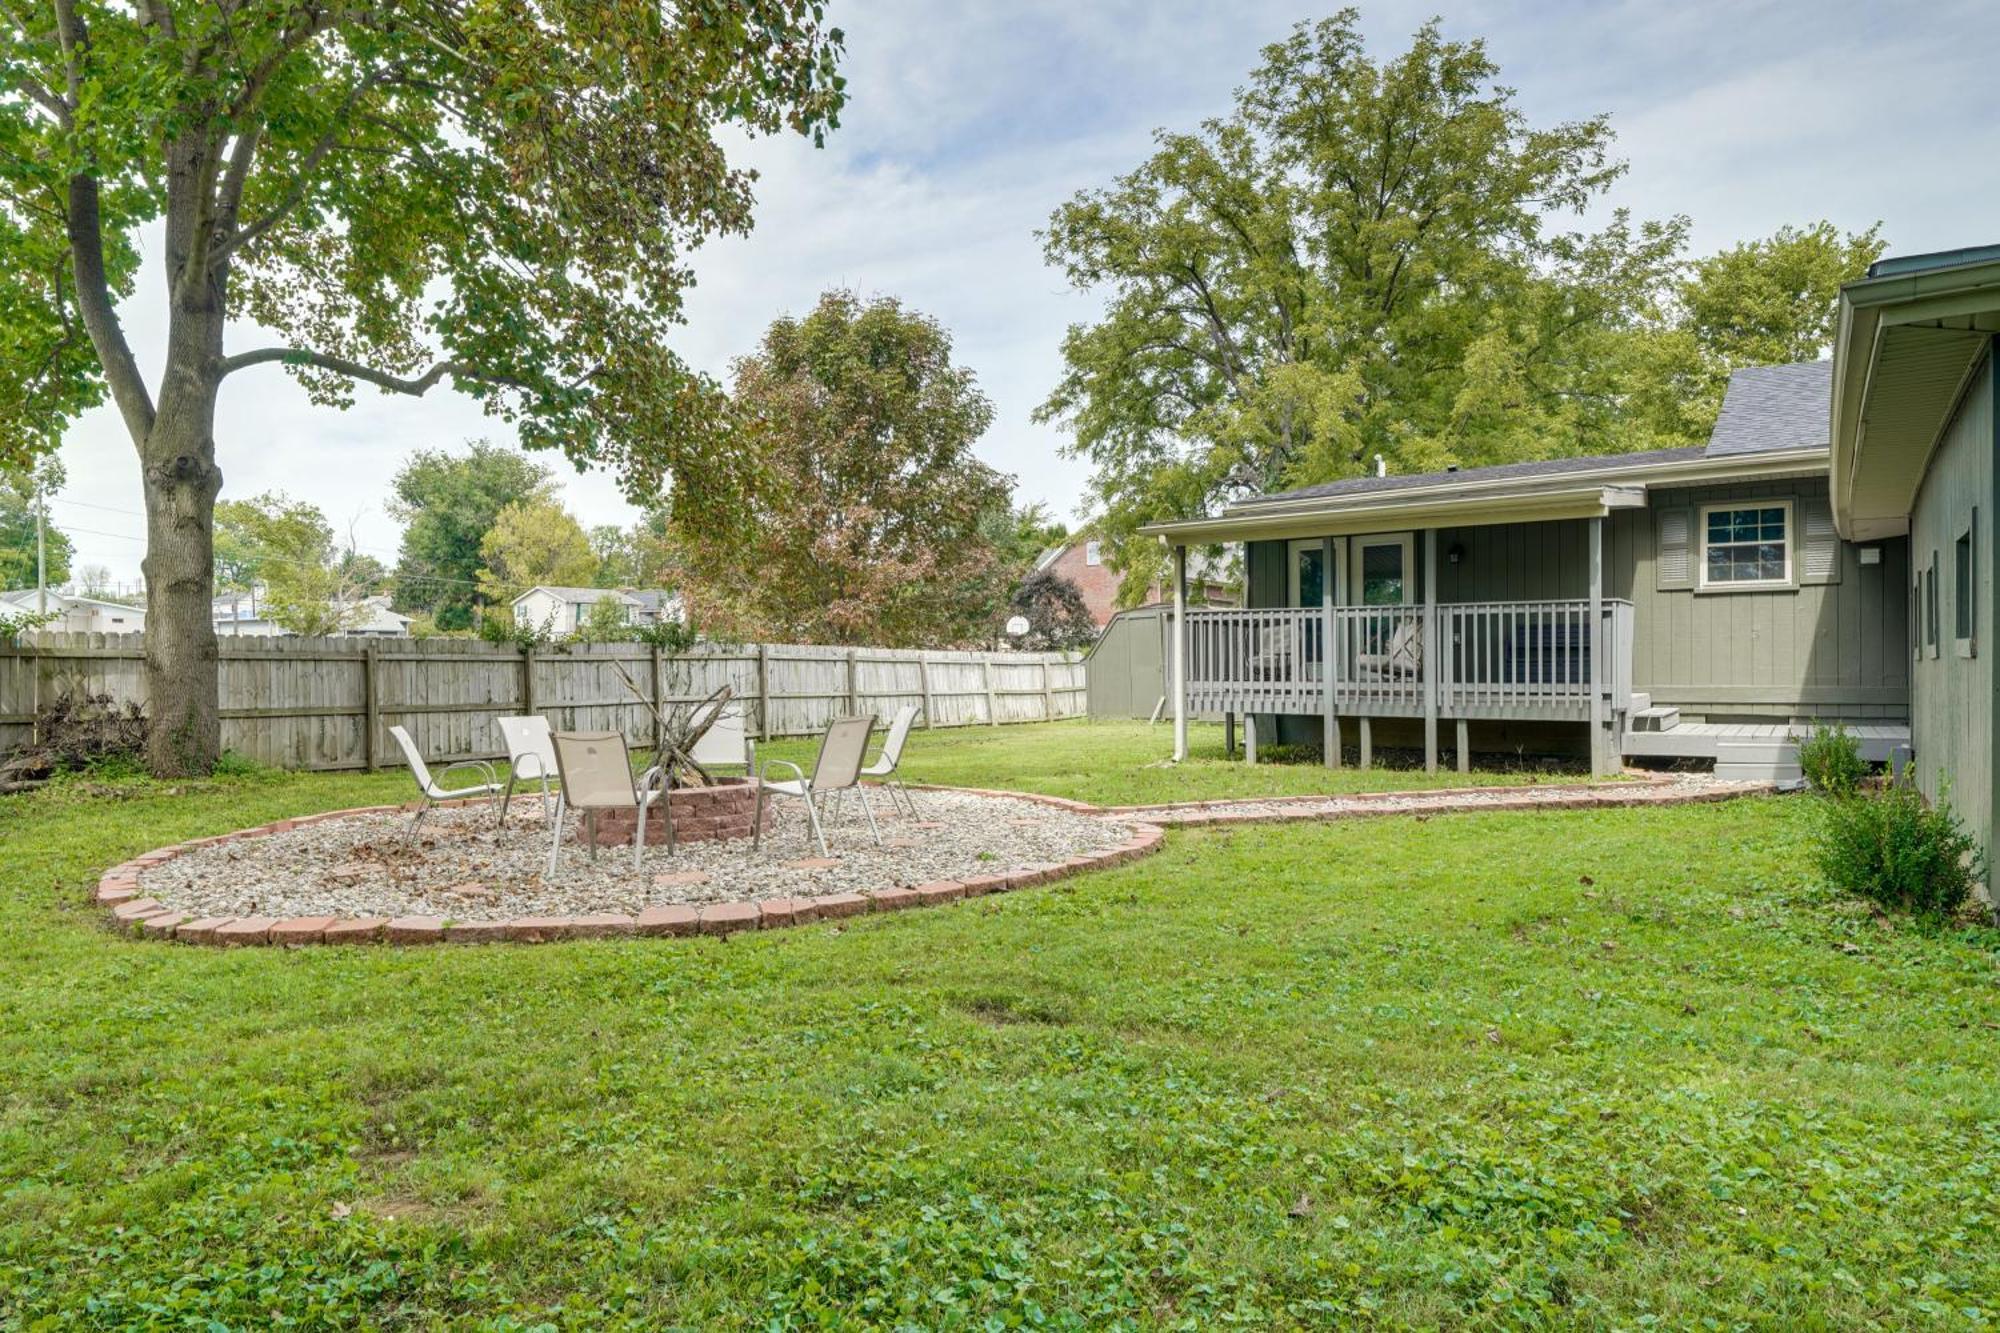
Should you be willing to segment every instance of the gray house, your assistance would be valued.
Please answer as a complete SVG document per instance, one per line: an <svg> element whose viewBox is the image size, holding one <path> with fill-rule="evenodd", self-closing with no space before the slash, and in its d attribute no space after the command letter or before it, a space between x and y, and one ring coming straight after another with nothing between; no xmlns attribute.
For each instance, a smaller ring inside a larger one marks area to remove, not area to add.
<svg viewBox="0 0 2000 1333"><path fill-rule="evenodd" d="M2000 245L1884 260L1843 291L1832 370L1831 496L1836 529L1845 541L1901 545L1909 554L1901 573L1902 599L1911 609L1906 636L1895 647L1908 668L1911 727L1918 782L1933 799L1949 784L1951 800L1990 857L2000 812L1994 788L1996 689L1990 629L1996 622L1994 516L2000 512L2000 420L1993 339L2000 330Z"/></svg>
<svg viewBox="0 0 2000 1333"><path fill-rule="evenodd" d="M1184 610L1170 651L1177 754L1185 754L1185 717L1212 712L1247 720L1250 758L1259 738L1321 742L1335 763L1343 741L1357 742L1364 764L1377 744L1421 745L1432 769L1447 744L1463 768L1472 750L1588 753L1595 771L1613 771L1623 757L1708 757L1725 776L1765 776L1795 772L1793 732L1819 718L1845 721L1876 760L1910 741L1909 540L1894 523L1841 526L1829 487L1834 362L1745 369L1732 379L1715 431L1705 446L1344 481L1240 501L1216 516L1152 526L1181 563L1190 545L1243 542L1248 581L1245 610Z"/></svg>

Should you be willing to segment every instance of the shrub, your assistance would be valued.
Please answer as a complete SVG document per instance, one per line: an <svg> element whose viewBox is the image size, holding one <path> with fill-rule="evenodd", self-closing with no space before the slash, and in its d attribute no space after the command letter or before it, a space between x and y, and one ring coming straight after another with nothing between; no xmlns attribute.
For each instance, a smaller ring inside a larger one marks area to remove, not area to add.
<svg viewBox="0 0 2000 1333"><path fill-rule="evenodd" d="M1811 735L1799 741L1798 750L1802 770L1813 788L1829 796L1843 798L1854 795L1867 772L1867 766L1861 755L1859 742L1842 723L1828 724L1819 721L1814 727Z"/></svg>
<svg viewBox="0 0 2000 1333"><path fill-rule="evenodd" d="M1935 805L1927 803L1909 780L1898 780L1877 793L1828 803L1815 851L1819 871L1834 888L1868 898L1883 907L1933 917L1952 915L1962 906L1984 871L1974 843L1942 791Z"/></svg>

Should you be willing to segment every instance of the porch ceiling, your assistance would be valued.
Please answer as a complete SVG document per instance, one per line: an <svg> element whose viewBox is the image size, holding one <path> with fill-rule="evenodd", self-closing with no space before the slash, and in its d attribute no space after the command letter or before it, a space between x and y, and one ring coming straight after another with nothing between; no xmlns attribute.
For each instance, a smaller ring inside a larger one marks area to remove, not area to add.
<svg viewBox="0 0 2000 1333"><path fill-rule="evenodd" d="M1408 529L1601 517L1616 509L1639 507L1645 503L1644 487L1596 485L1507 496L1479 495L1423 495L1386 503L1379 499L1367 506L1330 504L1298 507L1280 512L1262 512L1150 525L1139 530L1174 544L1225 542L1311 536L1342 536Z"/></svg>

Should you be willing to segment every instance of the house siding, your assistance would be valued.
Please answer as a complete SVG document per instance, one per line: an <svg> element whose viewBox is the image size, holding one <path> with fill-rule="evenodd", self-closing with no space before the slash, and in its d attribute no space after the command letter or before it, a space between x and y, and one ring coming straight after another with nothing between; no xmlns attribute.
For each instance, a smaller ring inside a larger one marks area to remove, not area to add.
<svg viewBox="0 0 2000 1333"><path fill-rule="evenodd" d="M1928 568L1933 551L1938 556L1939 643L1935 658L1927 648L1913 662L1909 636L1893 645L1901 661L1912 665L1912 741L1918 785L1934 801L1948 784L1952 802L1981 846L1990 852L1997 817L1993 778L1996 675L1992 663L1997 608L1994 521L2000 514L2000 490L1996 490L1995 450L2000 450L2000 422L1996 422L1996 371L1990 355L1947 425L1918 492L1911 516L1910 561L1903 575L1903 600L1909 603L1914 570ZM1954 542L1975 509L1975 656L1961 657L1955 646Z"/></svg>
<svg viewBox="0 0 2000 1333"><path fill-rule="evenodd" d="M1803 503L1826 503L1828 484L1823 476L1651 492L1647 508L1614 512L1606 528L1607 595L1634 602L1633 688L1693 719L1772 718L1782 721L1818 715L1899 721L1908 717L1907 602L1908 544L1901 539L1838 546L1839 581L1768 591L1712 592L1656 586L1655 551L1658 510L1676 505L1697 512L1701 504L1786 499L1794 501L1794 564L1797 560ZM1881 549L1880 564L1863 566L1859 554L1865 545Z"/></svg>

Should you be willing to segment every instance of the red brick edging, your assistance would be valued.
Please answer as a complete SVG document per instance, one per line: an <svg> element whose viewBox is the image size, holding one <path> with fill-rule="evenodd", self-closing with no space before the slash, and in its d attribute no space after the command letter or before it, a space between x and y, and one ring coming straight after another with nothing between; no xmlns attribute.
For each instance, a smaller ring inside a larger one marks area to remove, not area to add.
<svg viewBox="0 0 2000 1333"><path fill-rule="evenodd" d="M149 938L222 946L381 942L411 944L505 941L534 943L583 937L720 935L937 904L1043 884L1091 869L1105 868L1157 851L1166 833L1159 824L1140 822L1125 843L1056 864L1028 865L994 875L830 895L651 907L634 914L608 913L459 922L436 916L349 918L319 916L276 919L262 916L197 918L140 895L138 876L144 870L201 847L277 833L313 823L411 809L387 804L309 815L156 849L104 871L94 894L115 927ZM1651 777L1605 784L1543 785L1271 797L1110 808L1038 793L925 785L916 788L1004 798L1105 818L1167 816L1176 827L1189 827L1524 809L1571 810L1709 803L1771 790L1767 783L1726 788L1684 786L1668 778ZM1467 803L1410 807L1409 801L1457 797ZM1348 807L1334 812L1319 808L1336 801Z"/></svg>
<svg viewBox="0 0 2000 1333"><path fill-rule="evenodd" d="M400 812L410 807L388 805L324 812L155 849L104 871L95 890L95 902L108 908L112 927L148 938L221 946L383 942L401 944L468 943L499 941L534 943L566 939L648 936L724 935L746 930L777 928L876 912L935 905L1047 883L1079 872L1116 865L1156 851L1166 835L1157 825L1137 823L1128 841L1058 863L1027 865L991 875L820 896L647 907L636 914L606 913L459 922L436 916L349 918L318 916L279 919L262 916L199 918L140 895L140 872L206 846L282 832L310 824L365 815ZM976 793L1027 800L1089 814L1100 813L1096 807L1056 798L1016 793Z"/></svg>

